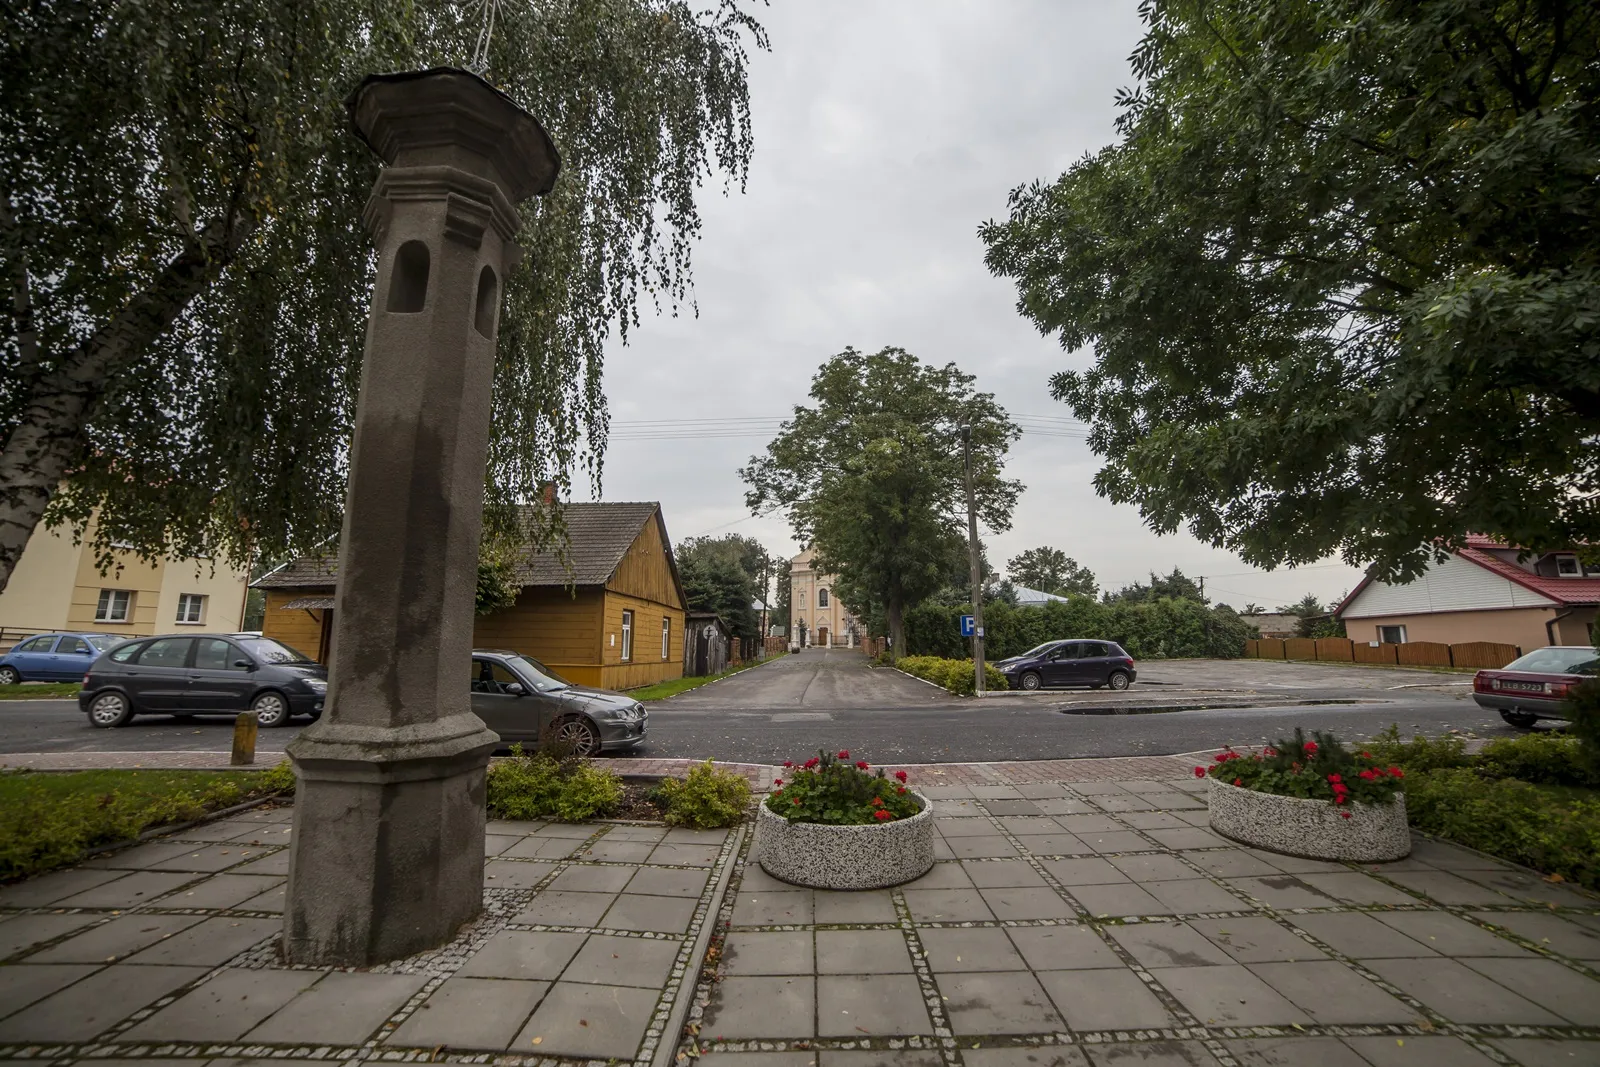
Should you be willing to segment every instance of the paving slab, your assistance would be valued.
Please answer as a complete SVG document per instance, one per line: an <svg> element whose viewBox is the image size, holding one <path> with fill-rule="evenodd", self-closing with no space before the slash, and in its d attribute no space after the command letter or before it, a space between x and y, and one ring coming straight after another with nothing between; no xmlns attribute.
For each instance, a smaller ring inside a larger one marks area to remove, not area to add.
<svg viewBox="0 0 1600 1067"><path fill-rule="evenodd" d="M928 1035L934 1031L916 976L907 974L844 975L818 975L816 982L818 1036L829 1037Z"/></svg>
<svg viewBox="0 0 1600 1067"><path fill-rule="evenodd" d="M808 924L812 922L812 897L809 891L780 890L741 893L736 900L732 920L733 926L753 926L799 924Z"/></svg>
<svg viewBox="0 0 1600 1067"><path fill-rule="evenodd" d="M1202 967L1231 964L1234 960L1186 923L1150 923L1127 926L1109 927L1109 934L1136 960L1147 967Z"/></svg>
<svg viewBox="0 0 1600 1067"><path fill-rule="evenodd" d="M65 1043L91 1040L141 1008L204 976L208 968L175 966L170 967L154 966L140 969L135 981L115 967L105 968L0 1021L0 1043Z"/></svg>
<svg viewBox="0 0 1600 1067"><path fill-rule="evenodd" d="M514 921L520 924L562 926L589 928L596 926L614 901L616 894L579 892L566 892L548 888L535 897L531 905L515 917Z"/></svg>
<svg viewBox="0 0 1600 1067"><path fill-rule="evenodd" d="M1333 1037L1308 1037L1304 1038L1273 1038L1233 1041L1225 1042L1225 1047L1242 1067L1370 1067L1364 1059L1347 1045Z"/></svg>
<svg viewBox="0 0 1600 1067"><path fill-rule="evenodd" d="M5 960L31 950L35 947L101 921L101 915L83 913L67 914L44 914L36 913L15 916L0 922L0 960Z"/></svg>
<svg viewBox="0 0 1600 1067"><path fill-rule="evenodd" d="M1600 1064L1600 1041L1591 1040L1560 1041L1547 1039L1491 1039L1490 1044L1515 1058L1524 1067L1576 1067L1584 1065Z"/></svg>
<svg viewBox="0 0 1600 1067"><path fill-rule="evenodd" d="M227 909L236 907L284 884L284 879L276 876L220 874L206 879L163 900L162 907L177 908Z"/></svg>
<svg viewBox="0 0 1600 1067"><path fill-rule="evenodd" d="M662 989L679 951L679 941L603 935L591 935L560 976L563 983L574 982L610 986Z"/></svg>
<svg viewBox="0 0 1600 1067"><path fill-rule="evenodd" d="M95 972L98 968L91 964L39 964L0 968L0 1019L8 1016Z"/></svg>
<svg viewBox="0 0 1600 1067"><path fill-rule="evenodd" d="M1170 992L1204 1025L1217 1027L1303 1024L1311 1021L1308 1013L1282 996L1269 985L1241 965L1151 969L1151 974Z"/></svg>
<svg viewBox="0 0 1600 1067"><path fill-rule="evenodd" d="M1443 912L1414 912L1375 913L1373 918L1425 946L1445 956L1485 956L1530 957L1532 953L1511 941L1465 920Z"/></svg>
<svg viewBox="0 0 1600 1067"><path fill-rule="evenodd" d="M514 1041L512 1051L525 1055L536 1054L602 1059L630 1059L637 1052L658 997L658 991L633 988L557 983L547 994Z"/></svg>
<svg viewBox="0 0 1600 1067"><path fill-rule="evenodd" d="M1239 963L1292 962L1302 960L1327 958L1326 954L1273 919L1253 917L1203 918L1190 920L1188 925Z"/></svg>
<svg viewBox="0 0 1600 1067"><path fill-rule="evenodd" d="M1077 1047L1067 1046L1039 1046L1035 1047L1007 1047L968 1049L963 1051L962 1056L966 1067L1089 1067L1089 1061L1085 1052Z"/></svg>
<svg viewBox="0 0 1600 1067"><path fill-rule="evenodd" d="M891 895L885 891L833 892L817 890L813 895L814 920L818 925L886 923L895 921L896 913Z"/></svg>
<svg viewBox="0 0 1600 1067"><path fill-rule="evenodd" d="M1122 961L1095 930L1087 926L1023 926L1010 928L1006 932L1029 968L1035 971L1115 968L1122 966Z"/></svg>
<svg viewBox="0 0 1600 1067"><path fill-rule="evenodd" d="M920 938L930 967L935 974L986 971L1022 971L1028 968L1004 929L996 927L928 929L920 931Z"/></svg>
<svg viewBox="0 0 1600 1067"><path fill-rule="evenodd" d="M108 963L125 958L204 921L203 915L129 915L111 919L28 957L30 963L57 962Z"/></svg>
<svg viewBox="0 0 1600 1067"><path fill-rule="evenodd" d="M1217 1067L1219 1061L1198 1041L1156 1041L1151 1042L1119 1043L1085 1046L1085 1052L1095 1067Z"/></svg>
<svg viewBox="0 0 1600 1067"><path fill-rule="evenodd" d="M1593 930L1559 915L1539 912L1477 912L1473 916L1481 921L1502 927L1515 934L1570 958L1586 961L1600 961L1600 931ZM5 926L0 924L0 939L4 936Z"/></svg>
<svg viewBox="0 0 1600 1067"><path fill-rule="evenodd" d="M1396 1036L1346 1036L1342 1041L1373 1067L1491 1067L1495 1062L1468 1043L1453 1035ZM1577 1060L1565 1060L1566 1067L1577 1067Z"/></svg>
<svg viewBox="0 0 1600 1067"><path fill-rule="evenodd" d="M332 972L243 1036L245 1041L305 1045L356 1045L364 1041L426 984L426 975Z"/></svg>
<svg viewBox="0 0 1600 1067"><path fill-rule="evenodd" d="M816 1019L815 978L807 976L739 976L725 978L714 987L711 1002L706 1012L702 1033L730 1039L749 1038L807 1038L815 1036Z"/></svg>
<svg viewBox="0 0 1600 1067"><path fill-rule="evenodd" d="M815 934L815 970L818 975L861 975L911 973L913 967L904 934L898 930L819 930Z"/></svg>
<svg viewBox="0 0 1600 1067"><path fill-rule="evenodd" d="M152 1042L231 1042L238 1039L314 984L324 975L321 971L229 969L221 972L139 1023L123 1035L125 1040Z"/></svg>
<svg viewBox="0 0 1600 1067"><path fill-rule="evenodd" d="M723 942L722 959L723 974L734 975L811 975L819 971L819 962L814 947L814 934L807 931L738 931L730 933ZM869 937L882 933L878 931L845 932L818 931L815 938L843 937L849 945L857 944L856 938ZM897 932L889 931L899 941L904 955L904 939ZM905 969L910 970L908 955Z"/></svg>
<svg viewBox="0 0 1600 1067"><path fill-rule="evenodd" d="M1513 959L1464 959L1460 961L1491 980L1555 1012L1572 1024L1583 1026L1600 1026L1600 983L1552 960L1536 958Z"/></svg>
<svg viewBox="0 0 1600 1067"><path fill-rule="evenodd" d="M99 868L80 867L44 874L0 889L0 907L13 908L43 907L75 894L124 876L126 872Z"/></svg>
<svg viewBox="0 0 1600 1067"><path fill-rule="evenodd" d="M616 899L601 921L602 926L613 929L681 934L687 930L693 917L695 906L695 900L681 897L648 896L622 892Z"/></svg>
<svg viewBox="0 0 1600 1067"><path fill-rule="evenodd" d="M1456 960L1444 958L1423 959L1381 959L1368 961L1366 965L1377 974L1451 1021L1479 1023L1521 1025L1560 1025L1563 1020L1553 1012L1521 997Z"/></svg>
<svg viewBox="0 0 1600 1067"><path fill-rule="evenodd" d="M1177 1020L1136 974L1125 968L1118 969L1041 972L1038 977L1069 1026L1078 1031L1120 1031L1164 1028L1177 1025Z"/></svg>
<svg viewBox="0 0 1600 1067"><path fill-rule="evenodd" d="M207 919L128 957L128 963L136 965L163 964L215 966L226 962L247 949L281 931L282 923L277 920L217 917Z"/></svg>
<svg viewBox="0 0 1600 1067"><path fill-rule="evenodd" d="M1250 965L1249 970L1277 992L1309 1014L1314 1022L1335 1025L1363 1025L1389 1023L1415 1023L1423 1020L1419 1013L1342 963L1326 960L1320 961L1260 963Z"/></svg>
<svg viewBox="0 0 1600 1067"><path fill-rule="evenodd" d="M1034 975L1026 971L953 974L944 978L938 983L944 998L943 1005L956 1035L972 1035L1052 1032L1060 1030L1064 1024L1054 1005ZM1083 972L1058 972L1062 974Z"/></svg>
<svg viewBox="0 0 1600 1067"><path fill-rule="evenodd" d="M405 1048L481 1050L502 1050L508 1048L550 986L550 982L489 979L458 976L449 979L426 1000L421 1007L384 1040L386 1045Z"/></svg>
<svg viewBox="0 0 1600 1067"><path fill-rule="evenodd" d="M493 936L466 964L459 973L466 976L532 980L556 980L585 942L587 935L569 932L505 930Z"/></svg>

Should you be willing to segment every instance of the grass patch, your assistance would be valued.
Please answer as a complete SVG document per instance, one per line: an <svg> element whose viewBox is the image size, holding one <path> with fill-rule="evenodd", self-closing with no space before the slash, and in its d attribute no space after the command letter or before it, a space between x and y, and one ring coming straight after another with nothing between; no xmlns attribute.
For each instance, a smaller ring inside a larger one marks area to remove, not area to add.
<svg viewBox="0 0 1600 1067"><path fill-rule="evenodd" d="M74 682L55 682L51 683L26 683L14 685L0 685L0 700L29 700L74 697L81 691L81 684Z"/></svg>
<svg viewBox="0 0 1600 1067"><path fill-rule="evenodd" d="M75 861L86 848L134 839L148 828L194 820L214 811L274 792L283 775L271 771L223 772L142 770L108 770L67 773L16 772L0 775L0 880L11 880Z"/></svg>
<svg viewBox="0 0 1600 1067"><path fill-rule="evenodd" d="M714 675L671 679L628 691L628 695L642 702L661 700L712 682L773 661L789 653L769 655L765 660L747 662Z"/></svg>

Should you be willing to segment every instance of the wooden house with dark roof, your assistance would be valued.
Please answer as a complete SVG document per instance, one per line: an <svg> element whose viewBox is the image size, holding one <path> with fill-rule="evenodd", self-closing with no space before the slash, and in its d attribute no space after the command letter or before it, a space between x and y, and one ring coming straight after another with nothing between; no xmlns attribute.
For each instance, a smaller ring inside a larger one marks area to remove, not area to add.
<svg viewBox="0 0 1600 1067"><path fill-rule="evenodd" d="M628 689L682 676L685 600L659 503L568 503L563 506L569 541L565 558L554 552L528 553L515 567L523 591L512 607L476 618L474 647L511 649L538 659L570 682L607 689ZM264 633L327 663L337 580L335 548L323 557L302 557L266 575L253 585L265 591Z"/></svg>

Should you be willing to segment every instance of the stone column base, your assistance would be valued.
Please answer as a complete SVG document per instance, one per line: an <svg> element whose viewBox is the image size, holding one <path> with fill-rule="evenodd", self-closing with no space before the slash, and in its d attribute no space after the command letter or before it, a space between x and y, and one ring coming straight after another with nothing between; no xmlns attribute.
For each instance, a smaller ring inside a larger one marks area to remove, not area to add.
<svg viewBox="0 0 1600 1067"><path fill-rule="evenodd" d="M287 749L298 774L283 949L289 963L361 967L403 957L447 943L482 907L486 766L499 738L471 714L410 727L390 728L320 722L300 735Z"/></svg>

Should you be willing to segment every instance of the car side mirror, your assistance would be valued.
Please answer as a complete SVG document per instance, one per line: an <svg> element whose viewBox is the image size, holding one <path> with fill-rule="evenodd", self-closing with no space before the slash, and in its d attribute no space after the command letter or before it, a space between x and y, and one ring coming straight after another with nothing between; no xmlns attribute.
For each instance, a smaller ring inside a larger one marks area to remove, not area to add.
<svg viewBox="0 0 1600 1067"><path fill-rule="evenodd" d="M232 667L242 669L251 670L255 669L255 665L252 660L241 658L232 662Z"/></svg>
<svg viewBox="0 0 1600 1067"><path fill-rule="evenodd" d="M510 683L505 686L505 692L510 695L522 697L526 692L525 688L519 683Z"/></svg>

